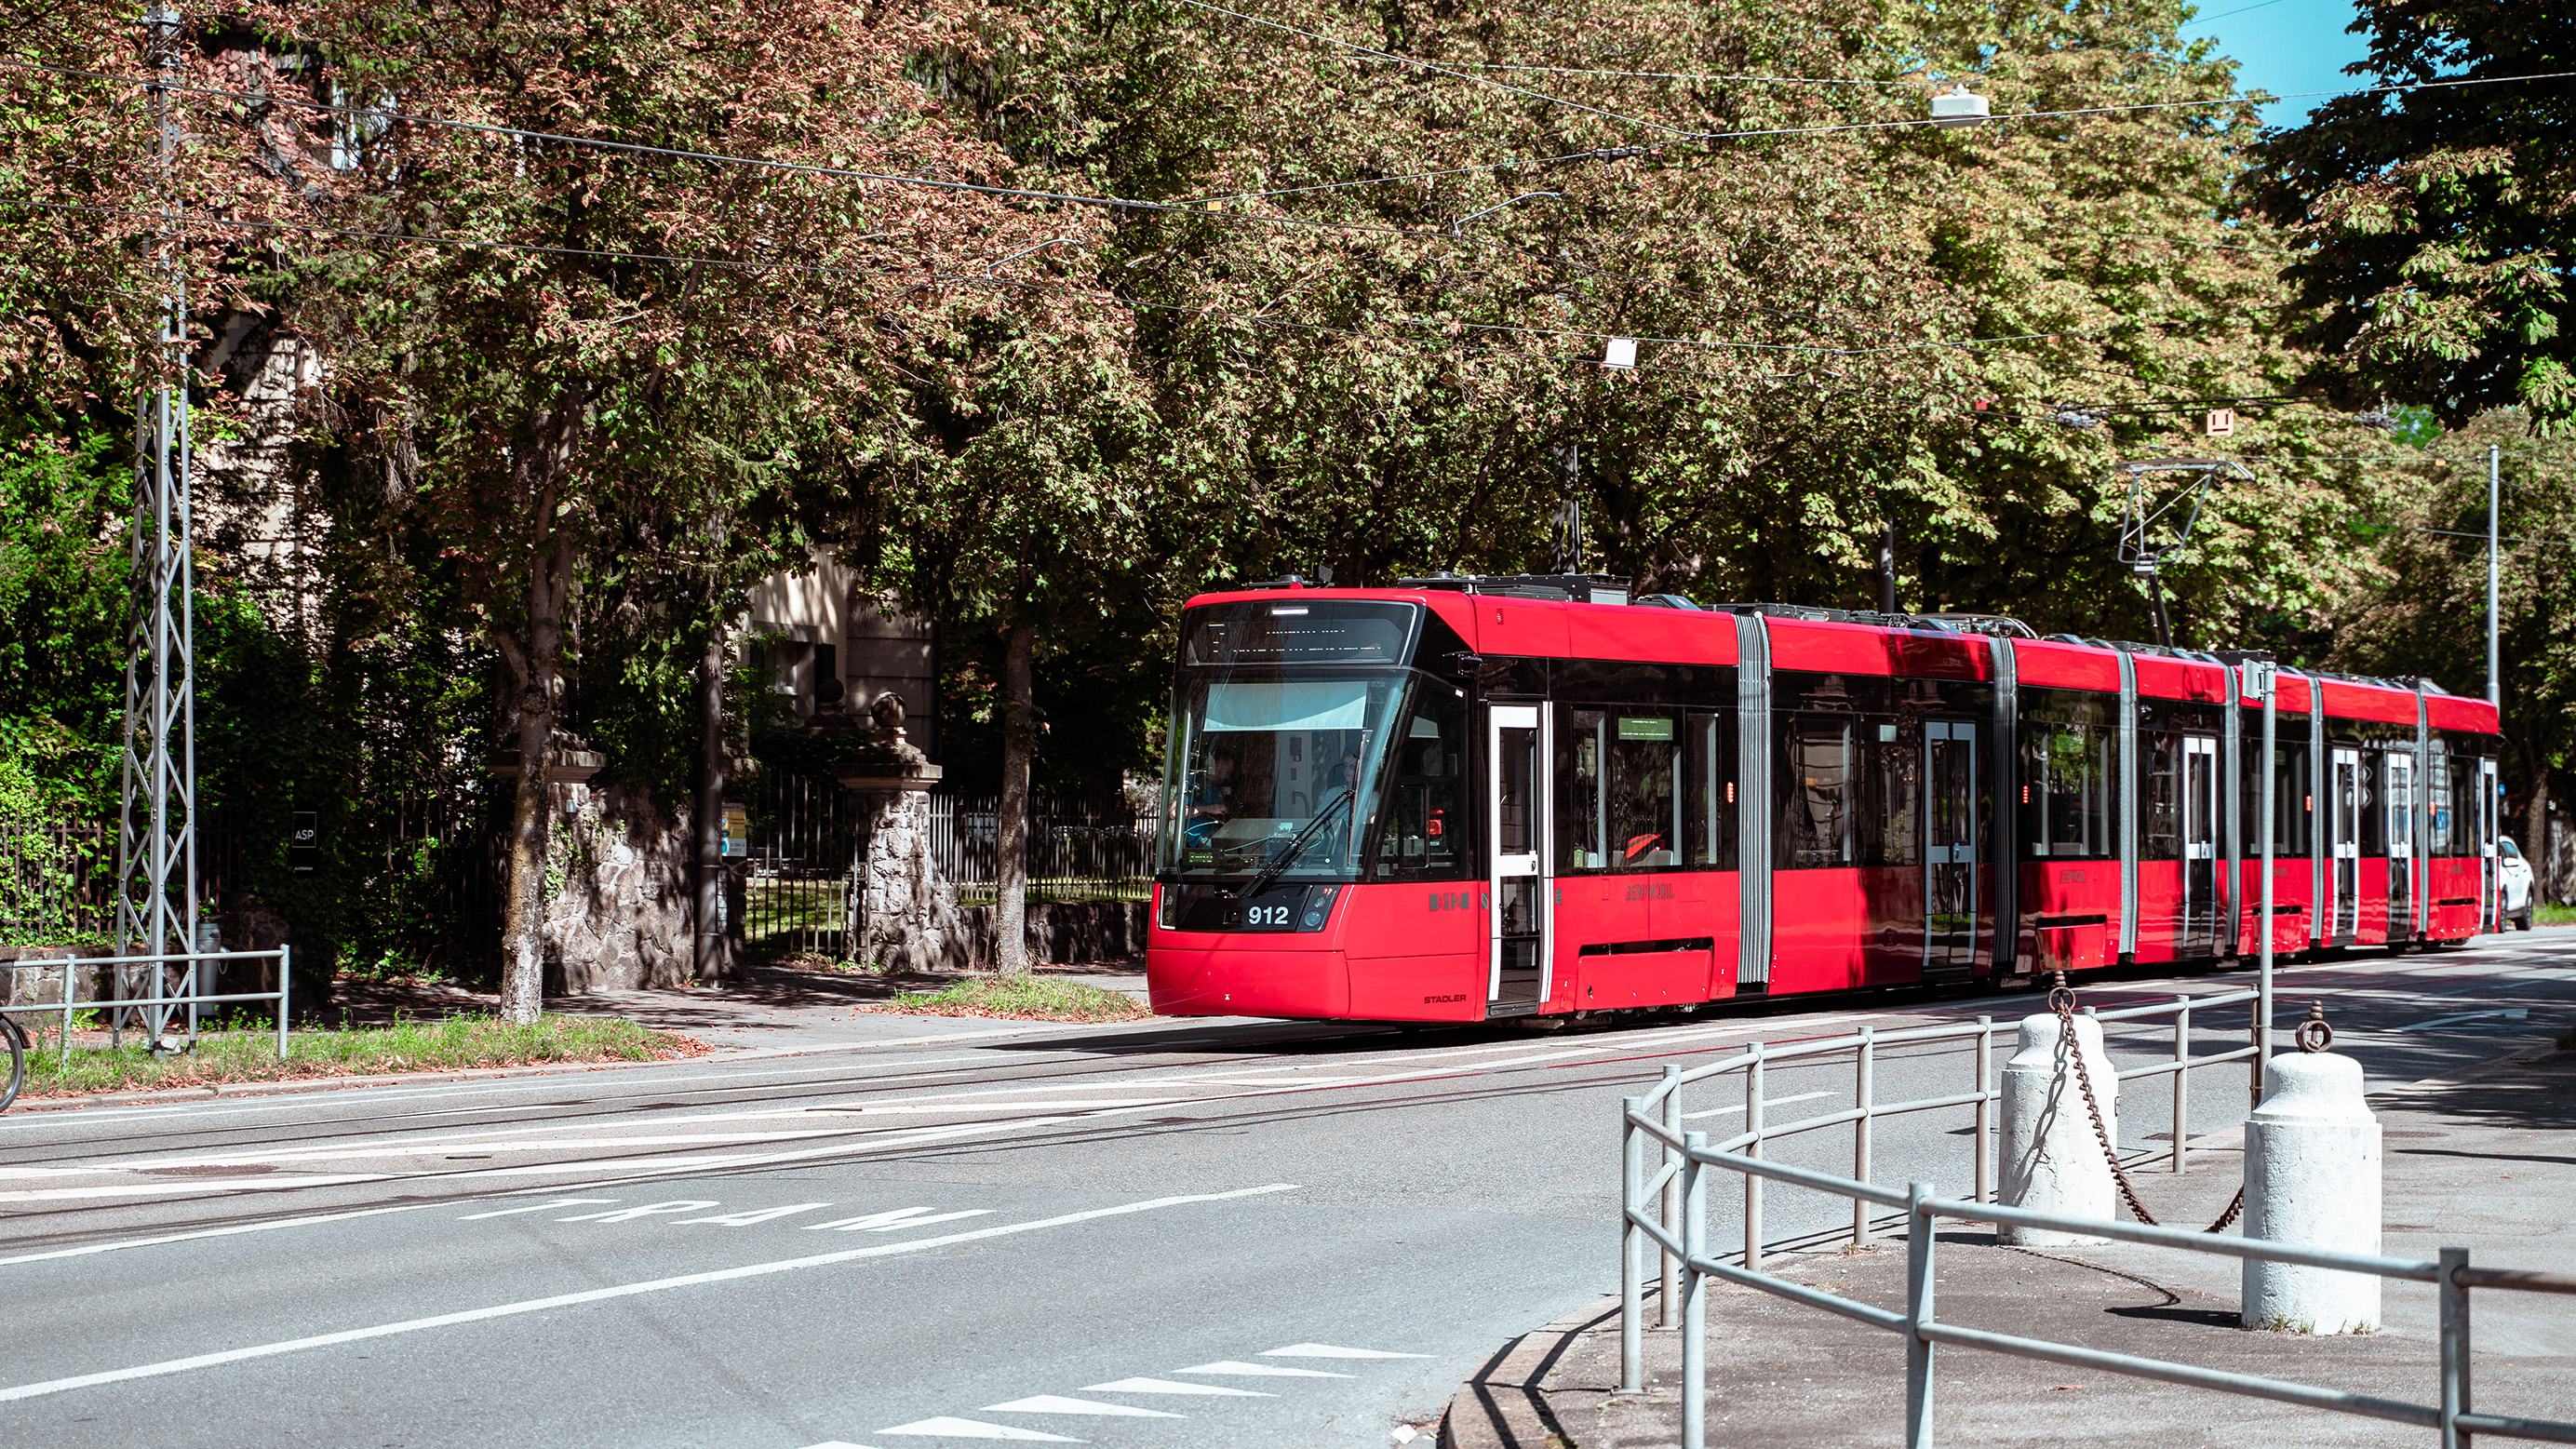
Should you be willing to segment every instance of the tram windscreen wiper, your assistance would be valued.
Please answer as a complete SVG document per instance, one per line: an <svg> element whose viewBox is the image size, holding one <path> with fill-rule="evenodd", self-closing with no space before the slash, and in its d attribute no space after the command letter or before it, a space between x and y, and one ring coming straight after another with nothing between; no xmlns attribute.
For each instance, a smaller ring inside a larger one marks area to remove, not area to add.
<svg viewBox="0 0 2576 1449"><path fill-rule="evenodd" d="M1337 808L1349 807L1354 799L1354 792L1346 789L1330 801L1291 838L1286 848L1261 867L1238 894L1238 899L1249 899L1256 896L1270 885L1315 837Z"/></svg>

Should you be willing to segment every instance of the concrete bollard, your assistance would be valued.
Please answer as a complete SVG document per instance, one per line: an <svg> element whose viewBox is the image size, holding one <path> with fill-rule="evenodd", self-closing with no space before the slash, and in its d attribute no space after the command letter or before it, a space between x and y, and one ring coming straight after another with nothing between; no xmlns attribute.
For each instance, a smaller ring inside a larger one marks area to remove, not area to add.
<svg viewBox="0 0 2576 1449"><path fill-rule="evenodd" d="M2000 1200L2004 1205L2073 1216L2115 1218L2115 1193L2110 1167L2100 1148L2071 1059L2062 1049L2060 1018L2045 1014L2028 1016L2020 1023L2016 1051L2002 1070L2003 1162ZM2116 1144L2116 1075L2104 1049L2101 1024L2090 1017L2073 1017L2076 1048L2083 1051L2105 1124ZM2060 1246L2108 1242L2107 1238L2006 1225L1999 1229L2000 1242L2018 1246Z"/></svg>
<svg viewBox="0 0 2576 1449"><path fill-rule="evenodd" d="M2363 1068L2350 1057L2319 1052L2272 1057L2265 1065L2265 1098L2245 1124L2244 1235L2303 1246L2374 1255L2380 1251L2381 1128L2365 1103ZM2371 1331L2381 1323L2382 1284L2378 1276L2248 1259L2243 1264L2241 1318L2244 1326L2327 1334Z"/></svg>

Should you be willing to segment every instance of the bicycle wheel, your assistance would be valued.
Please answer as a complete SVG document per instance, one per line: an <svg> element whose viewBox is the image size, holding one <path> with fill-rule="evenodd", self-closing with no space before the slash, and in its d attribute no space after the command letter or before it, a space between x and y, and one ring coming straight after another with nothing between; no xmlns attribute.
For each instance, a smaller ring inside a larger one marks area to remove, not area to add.
<svg viewBox="0 0 2576 1449"><path fill-rule="evenodd" d="M13 1020L0 1015L0 1038L5 1038L9 1060L5 1088L0 1088L0 1111L5 1111L14 1101L24 1082L27 1040L22 1029Z"/></svg>

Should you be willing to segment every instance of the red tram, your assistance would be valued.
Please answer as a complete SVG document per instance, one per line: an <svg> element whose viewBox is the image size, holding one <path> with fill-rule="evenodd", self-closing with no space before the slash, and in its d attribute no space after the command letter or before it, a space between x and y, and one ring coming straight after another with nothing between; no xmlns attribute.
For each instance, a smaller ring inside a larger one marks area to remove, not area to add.
<svg viewBox="0 0 2576 1449"><path fill-rule="evenodd" d="M2121 963L2212 963L2259 949L2261 741L2273 738L2274 949L2454 941L2498 926L2496 709L2428 683L2278 671L2268 701L2256 683L2267 658L2033 634L2010 618L1863 614L1774 604L1704 607L1586 576L1440 577L1370 591L1267 584L1193 599L1183 619L1148 958L1152 1003L1159 1013L1452 1021L1680 1005L1744 996L1892 986Z"/></svg>

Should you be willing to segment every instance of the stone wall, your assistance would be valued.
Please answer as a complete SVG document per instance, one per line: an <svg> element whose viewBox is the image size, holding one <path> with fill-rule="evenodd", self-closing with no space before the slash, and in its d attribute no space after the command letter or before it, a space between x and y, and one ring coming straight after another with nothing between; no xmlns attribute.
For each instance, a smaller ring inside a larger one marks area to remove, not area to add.
<svg viewBox="0 0 2576 1449"><path fill-rule="evenodd" d="M852 873L846 918L849 936L848 959L879 969L920 971L965 969L973 965L973 950L952 888L942 877L932 851L929 796L921 790L862 792L858 797L867 812Z"/></svg>
<svg viewBox="0 0 2576 1449"><path fill-rule="evenodd" d="M545 925L546 987L548 994L679 986L691 978L694 967L692 868L695 846L686 811L675 818L662 812L642 787L615 785L596 791L577 786L549 786L562 797L550 837Z"/></svg>
<svg viewBox="0 0 2576 1449"><path fill-rule="evenodd" d="M67 969L61 966L45 968L9 970L0 982L0 1001L11 1007L62 1003ZM78 957L108 954L106 947L32 946L0 947L0 965L18 965L40 961L62 961ZM80 968L74 999L94 999L98 994L95 968ZM20 1024L32 1030L40 1023L51 1026L60 1025L59 1015L20 1018Z"/></svg>
<svg viewBox="0 0 2576 1449"><path fill-rule="evenodd" d="M1026 909L1026 938L1032 961L1050 964L1085 964L1139 960L1144 955L1151 906L1145 902L1114 901L1079 903L1031 903ZM972 969L989 970L997 964L999 935L997 906L979 906L962 909L969 946L965 964Z"/></svg>

